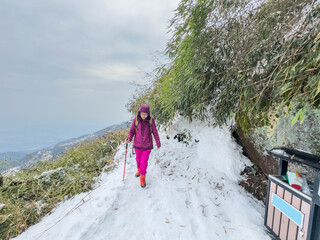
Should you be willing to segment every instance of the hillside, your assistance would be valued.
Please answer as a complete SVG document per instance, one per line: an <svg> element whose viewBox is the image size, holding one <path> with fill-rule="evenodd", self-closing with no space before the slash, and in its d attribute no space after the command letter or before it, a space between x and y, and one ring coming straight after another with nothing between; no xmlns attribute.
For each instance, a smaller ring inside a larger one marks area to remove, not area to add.
<svg viewBox="0 0 320 240"><path fill-rule="evenodd" d="M40 161L50 160L54 160L61 154L65 152L69 149L76 146L82 142L100 137L107 133L127 127L128 122L121 122L123 123L115 124L110 126L90 134L82 135L82 136L66 140L49 147L35 151L25 152L8 152L0 153L0 173L7 169L14 168L19 169L22 167L27 167Z"/></svg>
<svg viewBox="0 0 320 240"><path fill-rule="evenodd" d="M110 172L101 174L93 190L80 194L61 204L50 215L15 239L17 240L38 239L54 240L87 239L192 239L270 239L263 225L264 207L262 202L256 200L238 185L240 172L246 164L250 165L250 161L242 155L242 148L235 143L227 126L212 128L203 123L195 122L191 124L180 118L172 125L171 130L161 132L162 147L158 150L153 150L150 158L147 176L147 189L142 189L139 185L139 180L134 175L136 168L135 160L130 147L127 162L125 182L122 179L125 147L123 143L115 156L117 164L116 168ZM186 132L189 137L188 144L179 142L172 137L178 132Z"/></svg>
<svg viewBox="0 0 320 240"><path fill-rule="evenodd" d="M45 160L39 161L26 168L21 169L17 171L10 171L5 173L2 187L2 177L1 175L0 198L0 238L5 240L17 236L31 226L35 224L52 211L60 203L80 193L88 191L92 189L97 177L104 171L108 171L114 168L114 164L113 157L118 146L123 140L127 134L127 130L122 129L113 131L93 139L88 139L71 147L65 152L56 157L54 160Z"/></svg>
<svg viewBox="0 0 320 240"><path fill-rule="evenodd" d="M189 119L215 119L216 125L222 125L232 119L236 120L236 132L250 158L266 173L277 173L277 161L265 154L268 149L281 146L300 149L319 155L320 131L320 0L244 0L238 1L188 0L181 1L171 21L169 31L172 36L168 42L164 54L169 60L154 71L152 81L135 95L127 105L129 111L135 114L142 103L149 104L156 119L166 126L179 114Z"/></svg>

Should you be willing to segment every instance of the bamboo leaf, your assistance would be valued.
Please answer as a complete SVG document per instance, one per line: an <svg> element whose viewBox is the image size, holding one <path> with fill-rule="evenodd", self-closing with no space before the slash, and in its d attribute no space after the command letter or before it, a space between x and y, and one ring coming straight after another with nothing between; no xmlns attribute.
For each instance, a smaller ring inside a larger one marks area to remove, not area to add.
<svg viewBox="0 0 320 240"><path fill-rule="evenodd" d="M292 83L293 82L290 82L286 83L282 88L281 86L281 91L280 95L281 95L288 90L290 90L287 88L291 87Z"/></svg>
<svg viewBox="0 0 320 240"><path fill-rule="evenodd" d="M305 70L305 72L309 72L314 71L319 69L317 68L311 68L313 69L309 69Z"/></svg>
<svg viewBox="0 0 320 240"><path fill-rule="evenodd" d="M298 113L294 116L294 117L291 123L292 128L293 127L297 120L299 116Z"/></svg>
<svg viewBox="0 0 320 240"><path fill-rule="evenodd" d="M301 111L301 113L299 117L300 121L300 124L302 124L305 118L306 111L306 107L304 107Z"/></svg>
<svg viewBox="0 0 320 240"><path fill-rule="evenodd" d="M319 32L313 42L314 43L316 43L320 38L320 32Z"/></svg>
<svg viewBox="0 0 320 240"><path fill-rule="evenodd" d="M306 106L302 108L301 108L294 117L291 123L292 128L298 119L299 119L300 124L302 124L305 118L306 110Z"/></svg>
<svg viewBox="0 0 320 240"><path fill-rule="evenodd" d="M315 97L319 94L320 90L320 80L319 80L316 93L315 93L314 97Z"/></svg>

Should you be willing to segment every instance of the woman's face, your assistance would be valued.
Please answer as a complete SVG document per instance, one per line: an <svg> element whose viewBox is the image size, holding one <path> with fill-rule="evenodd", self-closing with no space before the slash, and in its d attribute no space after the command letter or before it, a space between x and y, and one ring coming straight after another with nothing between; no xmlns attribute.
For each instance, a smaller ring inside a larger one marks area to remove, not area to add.
<svg viewBox="0 0 320 240"><path fill-rule="evenodd" d="M147 118L148 114L144 112L140 112L140 115L143 120Z"/></svg>

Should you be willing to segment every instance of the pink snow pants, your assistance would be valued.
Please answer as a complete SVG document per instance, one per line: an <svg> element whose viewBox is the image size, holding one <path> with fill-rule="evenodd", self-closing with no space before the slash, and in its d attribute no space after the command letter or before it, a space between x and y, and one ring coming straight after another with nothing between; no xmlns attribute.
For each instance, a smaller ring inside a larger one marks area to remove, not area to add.
<svg viewBox="0 0 320 240"><path fill-rule="evenodd" d="M140 169L140 173L141 175L145 175L147 169L149 156L151 152L151 148L150 150L143 150L135 149L136 156L137 168Z"/></svg>

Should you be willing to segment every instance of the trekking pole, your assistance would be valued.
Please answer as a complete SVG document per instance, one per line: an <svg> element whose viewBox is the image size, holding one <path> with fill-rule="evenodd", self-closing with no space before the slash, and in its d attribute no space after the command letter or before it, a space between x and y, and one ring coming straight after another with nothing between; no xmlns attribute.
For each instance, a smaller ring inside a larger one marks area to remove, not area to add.
<svg viewBox="0 0 320 240"><path fill-rule="evenodd" d="M125 158L124 169L123 178L123 182L124 180L125 174L126 162L127 152L128 144L126 144Z"/></svg>

